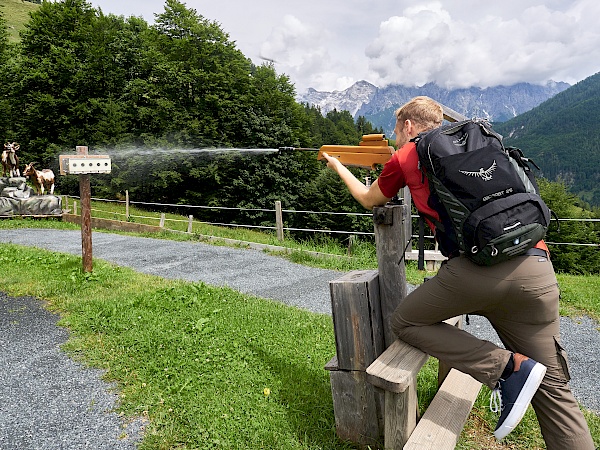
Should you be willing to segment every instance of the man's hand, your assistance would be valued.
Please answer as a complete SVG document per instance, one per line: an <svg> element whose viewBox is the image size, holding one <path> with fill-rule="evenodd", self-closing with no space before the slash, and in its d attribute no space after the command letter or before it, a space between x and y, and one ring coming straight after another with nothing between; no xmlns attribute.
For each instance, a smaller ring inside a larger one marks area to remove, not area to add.
<svg viewBox="0 0 600 450"><path fill-rule="evenodd" d="M327 162L327 167L328 167L338 172L337 167L342 164L341 163L338 159L329 155L325 152L323 152L322 155L326 160Z"/></svg>
<svg viewBox="0 0 600 450"><path fill-rule="evenodd" d="M348 188L352 196L362 205L369 210L376 206L384 205L384 204L391 199L385 197L380 191L377 180L369 187L367 187L360 181L336 158L329 155L325 152L321 153L327 162L327 166L337 173Z"/></svg>

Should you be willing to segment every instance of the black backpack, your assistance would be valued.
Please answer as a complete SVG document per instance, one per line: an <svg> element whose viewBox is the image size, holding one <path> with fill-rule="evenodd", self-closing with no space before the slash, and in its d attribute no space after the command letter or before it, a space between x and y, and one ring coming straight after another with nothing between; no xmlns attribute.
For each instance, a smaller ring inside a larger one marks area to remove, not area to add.
<svg viewBox="0 0 600 450"><path fill-rule="evenodd" d="M539 195L539 190L529 164L535 164L523 156L522 150L512 147L504 147L501 136L494 132L486 120L474 119L449 124L421 134L415 138L420 167L429 179L430 193L428 204L441 216L439 221L427 216L436 226L436 236L442 253L447 256L463 253L476 264L489 266L523 254L538 243L545 235L551 219L549 209Z"/></svg>

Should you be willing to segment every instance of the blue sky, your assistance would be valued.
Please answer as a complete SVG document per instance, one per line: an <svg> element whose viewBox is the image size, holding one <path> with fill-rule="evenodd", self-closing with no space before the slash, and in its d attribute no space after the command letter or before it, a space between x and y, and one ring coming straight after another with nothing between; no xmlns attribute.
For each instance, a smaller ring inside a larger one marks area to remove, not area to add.
<svg viewBox="0 0 600 450"><path fill-rule="evenodd" d="M431 81L448 88L506 85L522 82L545 83L550 80L567 82L573 84L600 71L600 26L596 23L600 13L600 2L592 0L509 0L484 2L472 0L425 1L415 0L379 0L372 2L353 0L307 0L299 1L265 0L222 0L216 1L189 0L182 2L208 19L218 22L243 53L257 64L262 63L261 56L274 60L277 72L287 74L300 93L310 87L323 91L344 90L358 80L366 80L380 87L392 84L419 86ZM153 23L155 13L164 12L164 0L89 0L93 6L100 7L105 14L143 17Z"/></svg>

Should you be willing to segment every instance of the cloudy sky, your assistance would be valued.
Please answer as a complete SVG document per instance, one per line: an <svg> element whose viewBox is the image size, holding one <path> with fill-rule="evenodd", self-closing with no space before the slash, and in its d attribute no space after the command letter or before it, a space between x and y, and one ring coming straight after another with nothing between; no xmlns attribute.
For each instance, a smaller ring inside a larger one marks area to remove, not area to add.
<svg viewBox="0 0 600 450"><path fill-rule="evenodd" d="M262 62L261 57L273 60L278 73L286 73L300 94L310 87L323 91L344 90L358 80L366 80L381 88L391 83L417 87L431 81L448 88L472 86L486 87L520 82L545 83L550 80L567 82L573 84L600 71L600 3L596 0L504 0L500 1L460 0L431 1L423 0L380 0L372 2L361 0L185 0L185 4L206 18L218 22L243 53L257 64ZM88 0L104 12L127 16L141 16L152 24L155 14L164 11L165 0Z"/></svg>

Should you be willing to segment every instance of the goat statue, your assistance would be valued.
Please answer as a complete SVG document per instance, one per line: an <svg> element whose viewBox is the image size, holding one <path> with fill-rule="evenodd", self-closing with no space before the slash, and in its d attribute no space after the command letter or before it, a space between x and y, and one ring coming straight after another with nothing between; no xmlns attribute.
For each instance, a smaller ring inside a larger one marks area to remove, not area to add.
<svg viewBox="0 0 600 450"><path fill-rule="evenodd" d="M3 168L3 178L8 173L10 177L20 177L19 164L19 159L16 152L20 148L20 144L13 142L4 144L4 149L2 153L1 159Z"/></svg>
<svg viewBox="0 0 600 450"><path fill-rule="evenodd" d="M39 171L34 168L34 163L29 163L25 168L23 172L23 176L29 177L36 190L39 195L44 195L45 189L48 190L50 195L53 195L55 177L53 171L49 169L44 169Z"/></svg>

